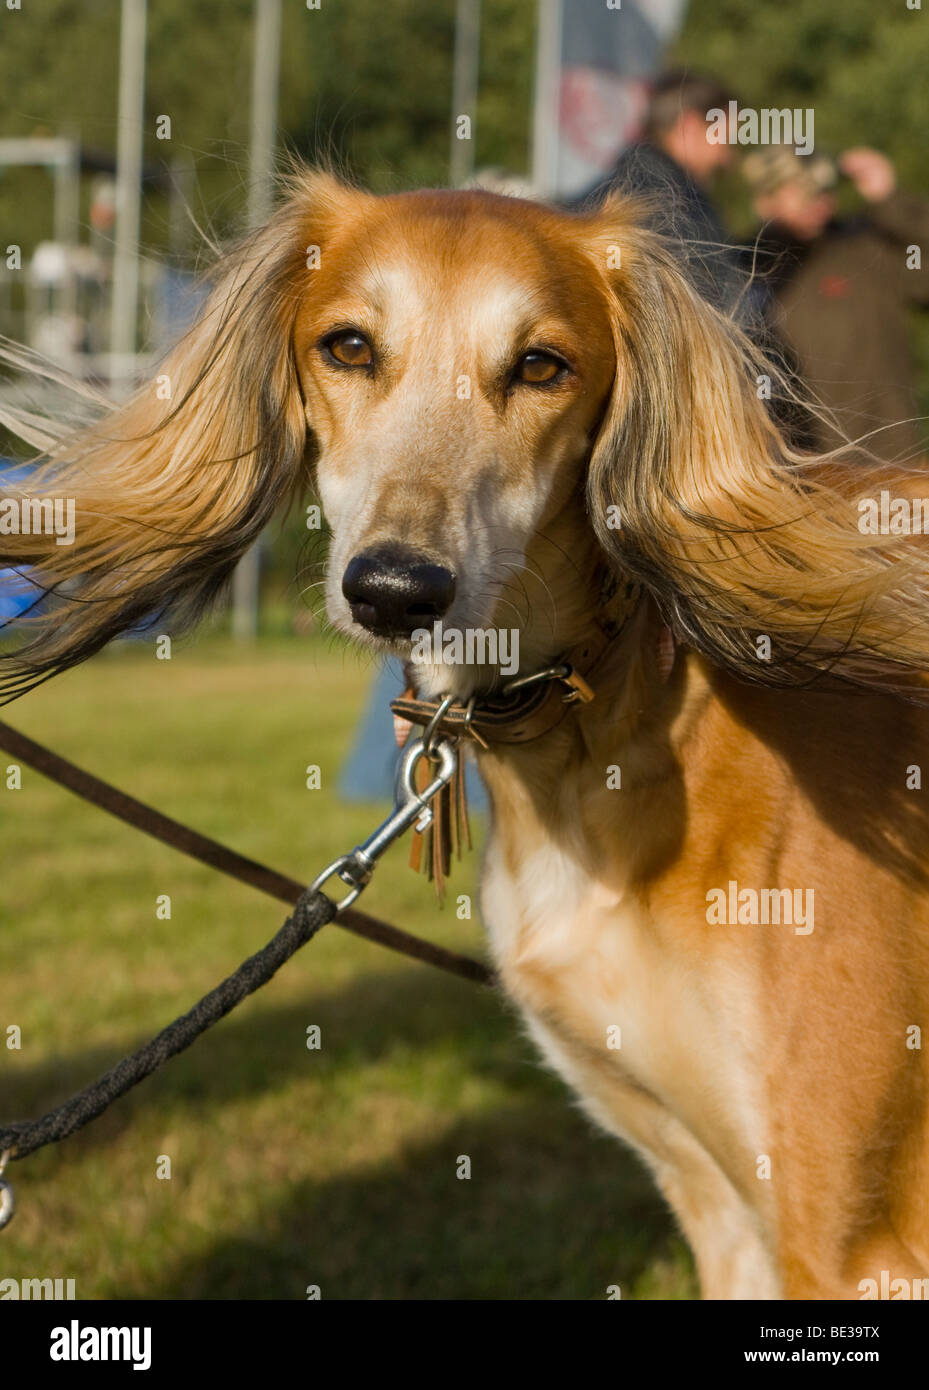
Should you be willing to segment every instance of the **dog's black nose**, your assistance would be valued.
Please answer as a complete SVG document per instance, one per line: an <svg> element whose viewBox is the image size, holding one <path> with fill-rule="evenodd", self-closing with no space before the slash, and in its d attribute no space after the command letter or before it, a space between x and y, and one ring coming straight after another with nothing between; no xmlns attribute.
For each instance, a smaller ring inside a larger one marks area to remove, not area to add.
<svg viewBox="0 0 929 1390"><path fill-rule="evenodd" d="M448 569L427 560L413 552L393 547L386 547L353 557L343 575L342 590L351 608L353 620L373 633L383 636L406 636L442 617L449 610L455 595L455 577Z"/></svg>

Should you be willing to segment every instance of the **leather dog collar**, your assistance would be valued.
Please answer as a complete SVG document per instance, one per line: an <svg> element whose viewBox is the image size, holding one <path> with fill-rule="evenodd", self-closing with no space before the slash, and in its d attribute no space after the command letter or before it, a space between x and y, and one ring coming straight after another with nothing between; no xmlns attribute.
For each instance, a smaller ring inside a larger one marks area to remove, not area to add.
<svg viewBox="0 0 929 1390"><path fill-rule="evenodd" d="M468 738L485 748L495 744L526 744L541 737L559 725L573 703L588 703L596 697L592 681L608 652L638 607L642 590L634 581L621 581L609 573L604 578L594 631L587 641L571 649L560 661L540 672L511 681L497 694L475 697L465 703L446 699L424 700L415 696L412 686L390 704L394 715L411 723L430 727L430 732L458 738Z"/></svg>

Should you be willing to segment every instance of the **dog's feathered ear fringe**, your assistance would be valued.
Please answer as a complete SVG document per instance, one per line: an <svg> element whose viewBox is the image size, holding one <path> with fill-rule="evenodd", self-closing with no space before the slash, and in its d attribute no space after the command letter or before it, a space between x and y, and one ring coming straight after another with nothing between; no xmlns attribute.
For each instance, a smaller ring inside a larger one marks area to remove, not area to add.
<svg viewBox="0 0 929 1390"><path fill-rule="evenodd" d="M43 615L24 620L25 641L0 661L0 697L11 698L94 653L115 636L157 616L170 616L172 633L196 619L218 595L235 566L287 494L303 480L308 432L293 358L292 329L298 301L306 285L306 248L315 207L339 195L330 176L305 174L292 180L290 196L268 224L223 258L199 321L127 403L114 407L93 400L94 422L64 430L33 412L0 410L0 422L41 451L41 460L18 486L0 486L3 498L56 499L74 505L74 544L59 545L55 535L0 535L0 566L28 567L29 578L54 596ZM0 354L15 371L50 377L65 386L64 376L10 345Z"/></svg>
<svg viewBox="0 0 929 1390"><path fill-rule="evenodd" d="M612 305L618 374L588 470L588 500L600 544L620 569L649 587L678 636L742 678L771 685L802 685L829 677L920 699L929 698L929 628L927 604L927 540L920 535L871 534L861 529L863 499L878 499L882 488L906 499L920 490L929 499L927 470L847 463L851 450L813 458L790 449L764 404L766 381L790 391L776 365L692 289L668 246L613 204L590 219L589 241Z"/></svg>

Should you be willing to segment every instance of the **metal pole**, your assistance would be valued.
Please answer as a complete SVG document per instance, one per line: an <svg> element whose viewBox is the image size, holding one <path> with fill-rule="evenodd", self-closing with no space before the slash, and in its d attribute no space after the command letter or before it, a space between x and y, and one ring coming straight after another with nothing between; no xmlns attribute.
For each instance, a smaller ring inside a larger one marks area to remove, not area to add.
<svg viewBox="0 0 929 1390"><path fill-rule="evenodd" d="M253 63L248 215L250 226L256 226L265 220L270 212L277 112L281 18L281 0L255 0L255 41ZM257 635L259 602L259 546L257 542L240 560L233 578L233 600L232 629L236 640L253 641Z"/></svg>
<svg viewBox="0 0 929 1390"><path fill-rule="evenodd" d="M474 174L479 69L481 0L457 0L453 77L450 184L457 187L465 183ZM459 139L458 123L461 116L467 116L470 121L469 139Z"/></svg>
<svg viewBox="0 0 929 1390"><path fill-rule="evenodd" d="M67 258L66 274L62 292L61 309L67 315L74 315L77 310L77 281L73 253L79 242L80 184L78 143L74 139L66 138L58 142L61 147L61 154L54 166L54 237L56 242L66 248Z"/></svg>
<svg viewBox="0 0 929 1390"><path fill-rule="evenodd" d="M135 353L139 282L139 241L144 105L146 15L146 0L122 0L118 110L115 242L111 315L111 378L131 375Z"/></svg>
<svg viewBox="0 0 929 1390"><path fill-rule="evenodd" d="M536 62L532 152L532 180L534 192L539 196L547 196L556 191L558 162L559 90L563 12L563 0L538 0Z"/></svg>
<svg viewBox="0 0 929 1390"><path fill-rule="evenodd" d="M255 21L255 43L252 78L252 97L248 212L251 225L257 225L265 219L270 211L276 130L281 26L281 0L256 0Z"/></svg>
<svg viewBox="0 0 929 1390"><path fill-rule="evenodd" d="M79 173L79 151L77 141L65 136L60 142L61 152L54 165L55 198L54 213L54 237L56 242L72 247L78 244L80 194Z"/></svg>

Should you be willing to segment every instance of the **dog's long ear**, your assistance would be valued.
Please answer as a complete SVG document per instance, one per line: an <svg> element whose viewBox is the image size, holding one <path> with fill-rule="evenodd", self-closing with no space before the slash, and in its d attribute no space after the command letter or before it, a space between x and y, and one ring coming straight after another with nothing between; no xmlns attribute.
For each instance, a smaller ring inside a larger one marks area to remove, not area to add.
<svg viewBox="0 0 929 1390"><path fill-rule="evenodd" d="M929 664L925 538L862 533L860 502L893 485L890 468L846 467L835 454L813 460L790 449L765 406L766 383L778 380L777 368L735 327L694 292L667 245L640 226L619 202L588 219L585 230L608 301L617 358L616 380L589 466L588 499L599 541L620 568L649 587L680 637L747 679L772 684L806 684L822 672L882 689L920 694ZM896 480L906 496L920 486L929 498L929 478L923 469Z"/></svg>
<svg viewBox="0 0 929 1390"><path fill-rule="evenodd" d="M199 321L126 404L103 409L92 424L70 429L21 413L2 412L0 421L42 450L42 460L18 488L0 483L0 494L24 506L30 534L16 534L9 522L0 532L0 565L29 566L29 577L54 595L48 612L27 625L27 641L0 663L0 693L10 697L92 654L119 633L155 616L172 614L172 632L204 611L283 498L302 481L308 430L291 346L293 321L301 297L312 292L306 249L319 241L318 229L345 199L361 197L326 175L304 173L293 178L289 196L267 225L222 259ZM59 502L59 520L73 507L73 544L60 535L38 534L42 503ZM12 366L29 365L23 353L10 352Z"/></svg>

